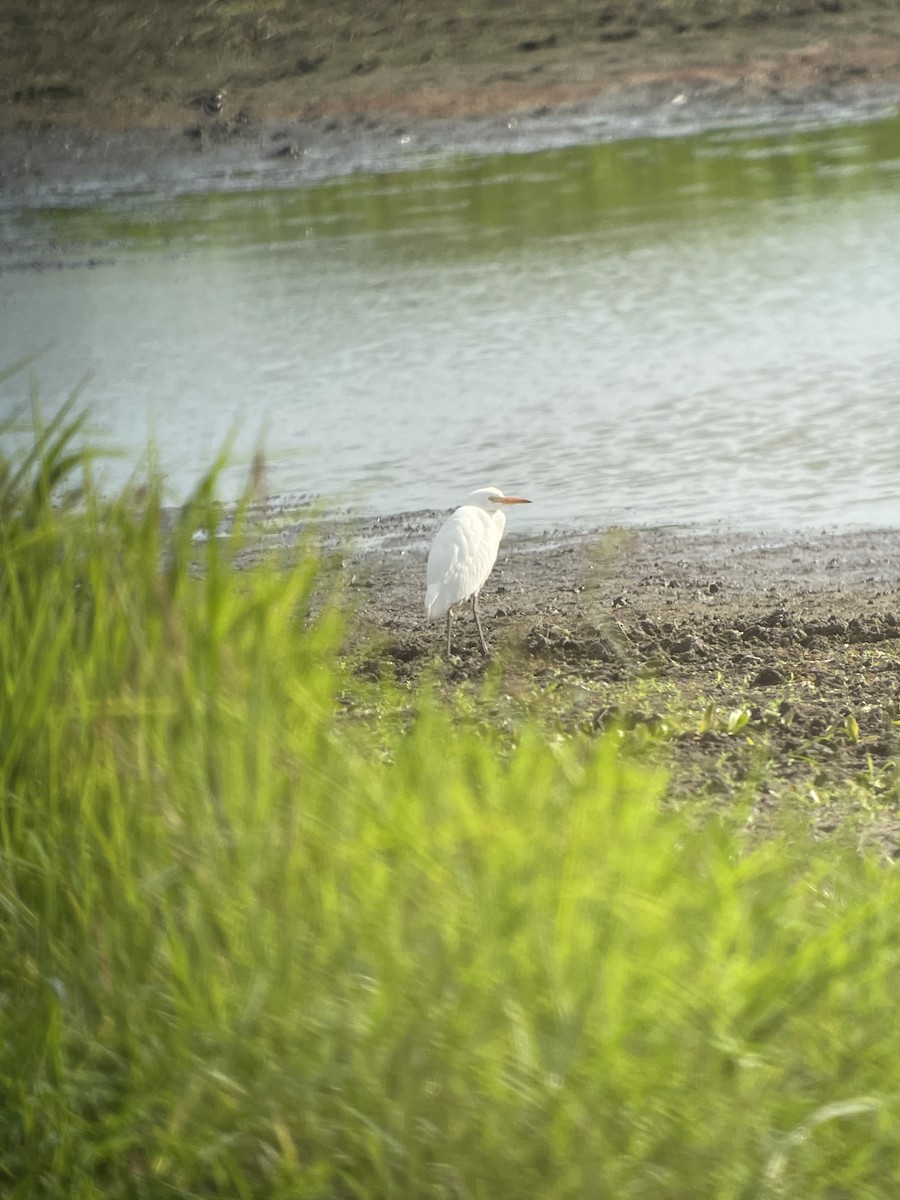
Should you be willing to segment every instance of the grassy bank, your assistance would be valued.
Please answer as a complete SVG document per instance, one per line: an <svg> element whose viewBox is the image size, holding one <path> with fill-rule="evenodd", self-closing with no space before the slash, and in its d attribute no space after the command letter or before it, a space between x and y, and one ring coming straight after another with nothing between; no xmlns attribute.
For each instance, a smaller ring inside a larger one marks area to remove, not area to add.
<svg viewBox="0 0 900 1200"><path fill-rule="evenodd" d="M81 458L71 449L78 422L66 417L41 433L33 454L0 461L0 1191L7 1197L438 1197L859 1198L894 1196L900 1183L900 1041L894 1009L900 975L899 885L896 872L789 830L750 850L724 827L663 809L664 777L624 754L611 736L548 739L543 722L495 729L420 691L411 714L375 727L342 716L339 696L356 685L342 664L340 598L324 603L314 554L239 575L228 566L235 542L194 537L215 524L211 476L164 534L157 482L105 503L90 486L59 501ZM387 715L402 699L382 694Z"/></svg>

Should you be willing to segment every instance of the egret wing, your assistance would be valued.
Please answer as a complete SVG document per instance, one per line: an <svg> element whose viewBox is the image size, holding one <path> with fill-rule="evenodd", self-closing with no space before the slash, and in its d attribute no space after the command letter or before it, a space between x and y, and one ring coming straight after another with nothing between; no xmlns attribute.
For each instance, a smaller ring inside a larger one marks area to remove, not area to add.
<svg viewBox="0 0 900 1200"><path fill-rule="evenodd" d="M502 526L486 512L473 506L462 506L451 515L436 535L428 557L426 580L425 610L430 619L439 619L451 606L467 599L479 591L488 577L495 563L502 533Z"/></svg>

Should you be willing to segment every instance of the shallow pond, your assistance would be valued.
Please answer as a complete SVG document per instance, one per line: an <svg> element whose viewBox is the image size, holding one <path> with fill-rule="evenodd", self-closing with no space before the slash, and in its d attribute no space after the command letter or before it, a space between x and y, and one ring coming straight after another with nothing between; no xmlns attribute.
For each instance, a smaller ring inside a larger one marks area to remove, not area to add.
<svg viewBox="0 0 900 1200"><path fill-rule="evenodd" d="M128 452L105 469L111 486L121 481L152 438L175 499L181 499L230 435L234 465L221 481L224 498L236 493L256 446L266 447L268 491L321 496L336 506L378 513L453 505L472 487L491 481L536 501L514 516L519 529L607 524L720 523L737 527L896 524L900 450L900 119L840 128L778 134L729 131L485 157L443 157L402 173L348 177L305 187L172 197L124 196L88 206L11 209L0 214L0 367L39 351L31 375L49 412L87 375L83 393L99 438ZM8 417L28 397L28 373L0 382L0 417Z"/></svg>

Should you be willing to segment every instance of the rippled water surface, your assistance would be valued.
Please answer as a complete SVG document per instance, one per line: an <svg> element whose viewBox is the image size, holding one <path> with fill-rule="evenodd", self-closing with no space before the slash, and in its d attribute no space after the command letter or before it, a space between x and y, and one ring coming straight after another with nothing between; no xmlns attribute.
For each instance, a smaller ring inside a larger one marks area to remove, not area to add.
<svg viewBox="0 0 900 1200"><path fill-rule="evenodd" d="M303 189L205 196L124 198L99 206L8 211L0 216L0 366L44 348L32 372L48 412L89 372L83 394L102 439L129 452L106 472L111 485L121 480L152 437L175 498L182 497L231 432L236 465L222 481L232 495L260 438L267 449L269 491L324 495L334 503L377 513L453 505L472 487L489 481L533 498L532 509L515 513L518 528L661 522L771 526L897 524L900 478L900 119L841 129L766 136L732 132L482 158L455 158L402 174L354 177ZM0 384L0 417L27 399L29 379L21 374Z"/></svg>

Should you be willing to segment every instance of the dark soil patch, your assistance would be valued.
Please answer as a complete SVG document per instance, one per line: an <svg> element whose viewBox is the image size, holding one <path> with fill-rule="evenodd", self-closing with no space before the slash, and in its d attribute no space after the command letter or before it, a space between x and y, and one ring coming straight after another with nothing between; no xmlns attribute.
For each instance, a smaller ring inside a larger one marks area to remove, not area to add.
<svg viewBox="0 0 900 1200"><path fill-rule="evenodd" d="M783 0L650 0L566 0L549 8L538 0L500 0L461 7L453 2L333 5L322 0L276 6L254 0L232 3L126 0L13 0L0 8L0 179L9 198L21 194L32 204L49 190L54 204L73 187L83 200L86 184L106 189L126 186L206 190L277 159L290 184L351 172L396 169L420 151L522 150L549 137L569 143L591 137L590 119L635 136L636 120L647 137L671 126L705 128L757 110L761 120L793 120L809 108L865 118L900 99L900 6L875 0L785 4ZM203 99L223 93L221 112L204 111Z"/></svg>
<svg viewBox="0 0 900 1200"><path fill-rule="evenodd" d="M519 704L548 719L548 731L595 733L615 725L629 733L648 731L657 747L662 744L679 794L720 795L730 805L749 786L755 822L786 795L801 803L821 829L845 822L846 809L865 810L884 824L887 853L900 845L896 774L900 743L900 531L793 536L705 535L664 531L610 531L598 536L505 544L480 604L487 634L495 649L492 664L483 659L468 611L455 622L454 660L444 661L443 625L427 625L421 610L426 549L420 517L409 523L414 544L404 547L400 528L390 549L363 554L353 565L349 591L356 605L350 647L371 677L390 678L411 689L425 676L452 687L497 673L511 713Z"/></svg>
<svg viewBox="0 0 900 1200"><path fill-rule="evenodd" d="M143 0L9 0L0 19L0 128L64 124L94 130L172 127L196 117L199 95L227 91L223 120L252 122L361 112L456 117L575 102L604 92L662 80L691 84L727 83L745 94L822 89L848 77L896 80L900 74L900 7L879 0L822 0L788 4L778 0L614 0L599 6L592 0L567 0L549 7L540 0L495 0L462 7L451 0L432 0L427 4L334 3L324 0L275 5L255 0L231 4L161 0L149 7Z"/></svg>

